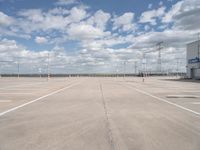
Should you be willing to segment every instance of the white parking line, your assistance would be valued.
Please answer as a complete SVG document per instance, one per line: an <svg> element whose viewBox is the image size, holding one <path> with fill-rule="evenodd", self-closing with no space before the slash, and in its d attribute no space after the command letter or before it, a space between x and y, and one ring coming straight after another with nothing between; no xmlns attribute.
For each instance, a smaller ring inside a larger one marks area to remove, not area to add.
<svg viewBox="0 0 200 150"><path fill-rule="evenodd" d="M170 98L199 98L200 96L194 95L168 95L165 97Z"/></svg>
<svg viewBox="0 0 200 150"><path fill-rule="evenodd" d="M197 105L199 105L200 103L200 102L192 102L192 104Z"/></svg>
<svg viewBox="0 0 200 150"><path fill-rule="evenodd" d="M0 104L1 103L13 102L11 100L0 100Z"/></svg>
<svg viewBox="0 0 200 150"><path fill-rule="evenodd" d="M0 93L0 94L4 94L15 95L19 95L17 94L22 95L26 95L35 94L33 93L16 93L9 92L5 93Z"/></svg>
<svg viewBox="0 0 200 150"><path fill-rule="evenodd" d="M143 90L141 90L132 86L127 86L133 88L135 90L140 93L144 94L158 100L169 104L177 107L190 112L197 115L200 115L200 113L190 109L182 106L175 103L173 103L169 101L164 99L151 94Z"/></svg>
<svg viewBox="0 0 200 150"><path fill-rule="evenodd" d="M28 102L20 105L16 107L10 109L0 113L0 117L6 114L16 110L20 108L24 107L28 105L41 100L45 98L60 92L70 88L76 85L80 84L80 82L76 83L73 83L65 87L50 93L46 95L42 96L38 98Z"/></svg>
<svg viewBox="0 0 200 150"><path fill-rule="evenodd" d="M182 92L189 93L199 93L199 91L184 91Z"/></svg>
<svg viewBox="0 0 200 150"><path fill-rule="evenodd" d="M7 89L12 88L21 87L29 85L36 85L46 83L44 82L40 82L38 83L32 84L34 83L28 84L23 84L11 86L5 87L0 88L0 90L3 89Z"/></svg>

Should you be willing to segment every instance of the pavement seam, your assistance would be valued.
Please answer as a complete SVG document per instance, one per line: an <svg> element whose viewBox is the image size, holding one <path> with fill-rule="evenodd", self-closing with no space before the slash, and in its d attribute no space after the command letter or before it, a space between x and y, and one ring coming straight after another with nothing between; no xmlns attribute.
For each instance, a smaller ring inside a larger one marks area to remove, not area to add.
<svg viewBox="0 0 200 150"><path fill-rule="evenodd" d="M76 81L75 83L73 83L67 86L55 91L48 94L42 96L26 103L20 105L7 110L0 113L0 117L1 117L6 114L14 111L28 105L41 100L45 98L58 93L65 90L70 88L76 85L80 84L80 82L77 83Z"/></svg>
<svg viewBox="0 0 200 150"><path fill-rule="evenodd" d="M100 82L100 89L101 95L102 99L101 97L102 100L104 111L106 118L106 126L108 131L109 141L110 144L112 148L112 150L116 150L114 142L113 134L112 131L110 121L108 114L108 109L106 104L104 95L102 85Z"/></svg>

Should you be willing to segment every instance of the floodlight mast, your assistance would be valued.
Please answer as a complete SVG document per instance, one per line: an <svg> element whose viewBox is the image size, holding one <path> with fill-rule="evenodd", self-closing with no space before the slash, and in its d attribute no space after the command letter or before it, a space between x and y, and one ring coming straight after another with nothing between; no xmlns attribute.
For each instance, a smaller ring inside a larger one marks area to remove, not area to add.
<svg viewBox="0 0 200 150"><path fill-rule="evenodd" d="M51 79L50 78L50 53L48 53L48 59L47 57L48 61L47 64L48 62L47 67L47 80Z"/></svg>
<svg viewBox="0 0 200 150"><path fill-rule="evenodd" d="M126 74L126 61L124 61L124 78Z"/></svg>
<svg viewBox="0 0 200 150"><path fill-rule="evenodd" d="M19 60L17 62L18 74L18 79L19 77L20 67Z"/></svg>
<svg viewBox="0 0 200 150"><path fill-rule="evenodd" d="M0 79L2 77L1 66L0 64ZM0 61L0 63L6 62L10 63L8 62L14 62L12 61Z"/></svg>
<svg viewBox="0 0 200 150"><path fill-rule="evenodd" d="M200 61L200 31L198 34L198 58Z"/></svg>
<svg viewBox="0 0 200 150"><path fill-rule="evenodd" d="M19 80L20 74L20 58L23 58L21 57L14 57L17 58L17 61L14 62L17 63L17 77Z"/></svg>
<svg viewBox="0 0 200 150"><path fill-rule="evenodd" d="M137 73L137 69L138 65L137 67L137 61L134 61L134 66L135 72L134 70L136 76Z"/></svg>
<svg viewBox="0 0 200 150"><path fill-rule="evenodd" d="M145 75L147 70L146 67L146 55L145 54L149 52L142 52L142 68L143 72L142 70L143 77Z"/></svg>

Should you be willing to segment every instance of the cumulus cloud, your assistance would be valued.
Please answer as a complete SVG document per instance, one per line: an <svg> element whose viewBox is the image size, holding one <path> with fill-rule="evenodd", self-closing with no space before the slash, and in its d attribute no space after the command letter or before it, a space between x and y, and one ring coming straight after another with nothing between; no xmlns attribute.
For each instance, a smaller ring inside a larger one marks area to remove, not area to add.
<svg viewBox="0 0 200 150"><path fill-rule="evenodd" d="M166 23L171 22L173 21L173 17L178 14L183 3L183 1L180 1L178 2L174 5L172 7L164 16L162 19L162 22Z"/></svg>
<svg viewBox="0 0 200 150"><path fill-rule="evenodd" d="M30 59L34 65L32 66L38 66L43 61L47 62L47 55L49 52L51 56L52 70L56 72L63 71L63 69L59 70L59 65L71 72L78 68L82 72L90 70L94 72L112 71L120 68L124 60L128 60L129 64L137 60L139 65L142 57L142 52L156 49L155 44L160 41L164 41L165 47L162 52L162 59L166 66L173 68L173 61L178 56L184 58L185 56L185 49L186 43L195 40L194 35L200 30L199 26L200 22L199 14L200 7L199 0L182 0L171 6L171 8L165 8L164 4L157 9L152 9L150 4L148 10L142 13L142 15L137 19L134 12L125 12L121 15L113 15L112 12L106 12L102 10L92 11L80 5L69 5L76 3L76 1L70 0L57 0L57 5L53 8L47 10L41 9L24 9L17 12L15 17L4 13L0 11L0 50L1 52L0 57L9 60L16 60L16 57L24 57L21 61L23 64L24 70L29 69L25 62L30 62ZM34 44L41 44L50 43L54 46L47 51L43 50L39 52L29 50L18 43L14 40L8 40L3 36L9 36L9 39L16 37L26 38L27 40L34 39ZM157 61L157 52L147 54L147 57L149 64L154 63L149 69L155 69ZM69 47L65 46L72 41L76 50L69 53L65 52ZM67 7L60 6L62 5L68 5ZM42 60L38 59L42 56ZM108 64L116 64L115 66Z"/></svg>
<svg viewBox="0 0 200 150"><path fill-rule="evenodd" d="M128 13L125 13L122 15L114 18L113 21L113 30L120 29L122 29L122 31L131 31L135 30L134 26L135 28L134 22L133 24L135 14L131 12L126 12Z"/></svg>
<svg viewBox="0 0 200 150"><path fill-rule="evenodd" d="M69 15L70 11L69 10L62 7L56 7L51 9L47 12L53 15Z"/></svg>
<svg viewBox="0 0 200 150"><path fill-rule="evenodd" d="M164 15L165 11L166 8L163 6L161 7L160 8L147 11L143 12L141 16L140 17L140 21L138 22L143 23L149 23L153 25L157 24L156 23L156 20Z"/></svg>
<svg viewBox="0 0 200 150"><path fill-rule="evenodd" d="M106 28L107 23L111 17L111 16L110 14L105 12L101 10L98 10L96 13L87 20L87 23L95 26L103 30Z"/></svg>
<svg viewBox="0 0 200 150"><path fill-rule="evenodd" d="M69 22L79 22L86 17L86 13L87 14L85 10L82 8L73 7L70 11L70 15L68 19L71 21Z"/></svg>
<svg viewBox="0 0 200 150"><path fill-rule="evenodd" d="M198 0L184 0L178 13L175 15L173 17L175 21L174 23L176 28L184 30L200 30L199 28L200 20L200 1Z"/></svg>
<svg viewBox="0 0 200 150"><path fill-rule="evenodd" d="M95 26L84 24L72 24L67 31L70 37L74 39L85 40L92 39L103 38L101 37L108 35L109 33L107 32L103 32L101 29L97 28L93 27Z"/></svg>
<svg viewBox="0 0 200 150"><path fill-rule="evenodd" d="M24 18L19 19L19 21L18 26L25 32L30 32L28 33L35 31L41 30L45 31L53 29L56 30L63 30L69 23L65 16L61 15L55 15L50 12L44 12L40 9L30 9L26 10L23 10L18 13L19 16Z"/></svg>
<svg viewBox="0 0 200 150"><path fill-rule="evenodd" d="M148 9L151 9L153 5L154 4L149 3L151 4L148 4Z"/></svg>
<svg viewBox="0 0 200 150"><path fill-rule="evenodd" d="M170 23L170 22L174 23L174 28L181 30L190 30L194 31L195 30L199 30L200 18L199 14L200 12L200 4L199 0L183 0L176 3L176 4L172 6L172 8L168 11L164 17L163 16L162 22L166 23Z"/></svg>
<svg viewBox="0 0 200 150"><path fill-rule="evenodd" d="M23 46L18 44L15 40L9 40L4 38L0 40L0 57L2 61L6 61L3 63L1 63L1 71L5 73L17 73L16 64L16 63L20 63L20 73L29 73L35 68L36 68L35 72L37 72L39 66L45 70L45 65L47 65L43 62L47 61L46 57L47 55L47 51L36 52L28 50ZM7 61L9 62L6 62Z"/></svg>
<svg viewBox="0 0 200 150"><path fill-rule="evenodd" d="M11 17L0 11L0 25L7 26L12 24L13 22L14 24L14 18Z"/></svg>
<svg viewBox="0 0 200 150"><path fill-rule="evenodd" d="M35 42L39 44L43 44L48 42L48 40L44 37L37 36L35 39Z"/></svg>
<svg viewBox="0 0 200 150"><path fill-rule="evenodd" d="M66 5L78 3L78 0L56 0L58 1L54 3L57 5Z"/></svg>
<svg viewBox="0 0 200 150"><path fill-rule="evenodd" d="M87 18L87 12L86 12L84 7L74 7L70 9L67 9L58 7L58 8L49 9L48 11L45 11L41 9L27 9L21 10L17 13L18 17L16 22L15 27L16 28L22 32L20 33L29 33L29 34L36 31L41 31L50 33L56 31L54 30L61 32L65 32L66 29L69 24L73 23L77 23L84 19L86 16Z"/></svg>

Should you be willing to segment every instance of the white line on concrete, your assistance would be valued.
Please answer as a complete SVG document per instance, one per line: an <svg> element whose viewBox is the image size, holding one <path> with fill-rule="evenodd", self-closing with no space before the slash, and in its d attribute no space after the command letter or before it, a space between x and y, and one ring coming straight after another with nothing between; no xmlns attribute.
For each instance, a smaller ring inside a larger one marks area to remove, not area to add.
<svg viewBox="0 0 200 150"><path fill-rule="evenodd" d="M11 100L0 100L0 104L1 103L11 102Z"/></svg>
<svg viewBox="0 0 200 150"><path fill-rule="evenodd" d="M192 104L197 105L199 105L200 103L200 102L192 102Z"/></svg>
<svg viewBox="0 0 200 150"><path fill-rule="evenodd" d="M10 109L0 113L0 117L6 114L16 110L20 108L24 107L28 105L41 100L45 98L60 92L70 88L76 85L80 84L80 82L76 83L73 83L65 87L50 93L46 95L42 96L38 98L28 102L20 105L16 107Z"/></svg>
<svg viewBox="0 0 200 150"><path fill-rule="evenodd" d="M17 94L24 95L28 95L33 94L35 93L24 93L26 92L22 93L15 93L9 92L11 93L7 92L5 93L0 93L1 94L6 94L13 95L11 94L15 95L19 95Z"/></svg>
<svg viewBox="0 0 200 150"><path fill-rule="evenodd" d="M128 86L130 87L137 91L138 92L146 95L158 100L169 104L177 107L190 112L197 115L200 115L200 113L192 110L188 108L182 106L175 103L173 103L169 101L159 97L153 95L143 90L138 89L133 87L134 86Z"/></svg>
<svg viewBox="0 0 200 150"><path fill-rule="evenodd" d="M3 89L13 88L18 87L22 87L28 85L36 85L45 83L46 82L42 82L38 83L34 83L36 84L30 83L32 84L23 84L12 86L4 87L0 88L0 90Z"/></svg>
<svg viewBox="0 0 200 150"><path fill-rule="evenodd" d="M170 98L199 98L200 96L194 95L168 95L165 97Z"/></svg>
<svg viewBox="0 0 200 150"><path fill-rule="evenodd" d="M181 92L190 93L199 93L199 91L183 91Z"/></svg>

